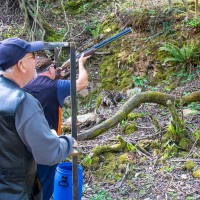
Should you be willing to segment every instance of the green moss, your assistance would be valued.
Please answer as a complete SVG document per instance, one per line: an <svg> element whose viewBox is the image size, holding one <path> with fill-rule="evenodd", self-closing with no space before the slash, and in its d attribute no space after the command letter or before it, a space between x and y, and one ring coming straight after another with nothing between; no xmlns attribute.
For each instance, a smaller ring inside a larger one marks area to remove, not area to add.
<svg viewBox="0 0 200 200"><path fill-rule="evenodd" d="M132 121L133 122L129 122L125 127L124 133L127 135L129 135L133 133L134 133L135 130L137 130L137 123Z"/></svg>
<svg viewBox="0 0 200 200"><path fill-rule="evenodd" d="M178 155L178 157L185 158L187 157L188 153L187 151L183 151L179 150Z"/></svg>
<svg viewBox="0 0 200 200"><path fill-rule="evenodd" d="M124 164L119 164L118 166L118 170L122 176L121 172L122 173L125 173L126 169L126 166L128 165Z"/></svg>
<svg viewBox="0 0 200 200"><path fill-rule="evenodd" d="M123 61L121 60L123 59L125 60L125 57L121 58L122 59L119 58L120 46L113 43L112 44L113 45L112 47L114 50L113 54L109 56L105 56L102 60L101 65L100 63L100 68L101 84L102 82L101 87L103 88L107 91L113 90L118 91L124 90L127 88L129 88L132 83L131 72L125 68L119 68L118 65L118 61L125 62L127 61Z"/></svg>
<svg viewBox="0 0 200 200"><path fill-rule="evenodd" d="M168 145L164 147L164 150L162 154L161 153L162 157L162 160L166 160L171 157L177 156L178 152L178 148L173 142L172 144L168 144Z"/></svg>
<svg viewBox="0 0 200 200"><path fill-rule="evenodd" d="M110 150L110 145L107 145L103 146L99 146L95 147L92 151L95 155L99 155L105 152L109 152Z"/></svg>
<svg viewBox="0 0 200 200"><path fill-rule="evenodd" d="M118 157L118 162L121 164L127 164L125 163L129 162L128 156L127 153L125 153L121 155Z"/></svg>
<svg viewBox="0 0 200 200"><path fill-rule="evenodd" d="M166 92L168 92L176 88L176 85L173 83L169 85L165 87L164 87L163 91Z"/></svg>
<svg viewBox="0 0 200 200"><path fill-rule="evenodd" d="M176 132L175 128L172 124L168 126L170 127L167 128L167 131L165 135L164 136L164 140L172 139L174 141L179 141L179 138L177 133Z"/></svg>
<svg viewBox="0 0 200 200"><path fill-rule="evenodd" d="M197 153L193 153L195 154L192 154L192 157L195 159L199 158L199 155Z"/></svg>
<svg viewBox="0 0 200 200"><path fill-rule="evenodd" d="M159 140L157 138L156 140L152 140L150 144L150 148L154 149L161 148L161 144Z"/></svg>
<svg viewBox="0 0 200 200"><path fill-rule="evenodd" d="M114 19L113 16L109 16L111 17L109 19L104 21L101 27L103 35L104 33L105 35L105 36L109 34L114 34L119 30L118 23L114 21L114 22L112 21L116 18L115 17L114 15ZM111 19L112 17L113 19Z"/></svg>
<svg viewBox="0 0 200 200"><path fill-rule="evenodd" d="M200 169L198 169L193 172L193 177L196 178L200 178Z"/></svg>
<svg viewBox="0 0 200 200"><path fill-rule="evenodd" d="M187 138L182 138L179 143L179 147L183 150L187 150L190 142L189 141Z"/></svg>
<svg viewBox="0 0 200 200"><path fill-rule="evenodd" d="M44 40L48 42L53 42L51 41L55 42L58 42L62 40L62 36L60 34L56 33L54 29L52 28L46 23L45 25L44 23L44 28L46 31L45 35Z"/></svg>
<svg viewBox="0 0 200 200"><path fill-rule="evenodd" d="M96 100L96 109L98 109L101 103L103 98L102 94L99 94Z"/></svg>
<svg viewBox="0 0 200 200"><path fill-rule="evenodd" d="M108 164L113 161L114 157L114 154L110 152L107 152L103 154L104 159L103 157L104 164Z"/></svg>
<svg viewBox="0 0 200 200"><path fill-rule="evenodd" d="M73 14L78 14L82 13L87 10L89 10L94 3L92 0L91 1L85 0L68 0L70 1L66 1L65 0L64 5L66 11L67 9L68 13Z"/></svg>
<svg viewBox="0 0 200 200"><path fill-rule="evenodd" d="M191 160L187 160L183 165L183 168L187 169L188 170L189 170L193 169L196 165L196 163Z"/></svg>
<svg viewBox="0 0 200 200"><path fill-rule="evenodd" d="M92 10L97 7L100 9L102 9L106 7L104 6L108 6L108 2L104 0L98 0L100 1L92 0L69 0L67 1L64 2L65 11L66 9L68 13L73 15L86 13Z"/></svg>
<svg viewBox="0 0 200 200"><path fill-rule="evenodd" d="M127 118L129 121L134 120L138 118L141 118L145 115L142 113L136 113L132 112L128 114Z"/></svg>
<svg viewBox="0 0 200 200"><path fill-rule="evenodd" d="M158 149L153 149L152 152L153 156L158 156L160 154L160 150Z"/></svg>
<svg viewBox="0 0 200 200"><path fill-rule="evenodd" d="M141 157L140 160L141 163L146 163L147 160L146 157Z"/></svg>
<svg viewBox="0 0 200 200"><path fill-rule="evenodd" d="M93 169L97 169L95 168L99 167L99 160L100 160L98 156L94 156L92 157L92 161L91 168Z"/></svg>
<svg viewBox="0 0 200 200"><path fill-rule="evenodd" d="M62 132L66 133L70 133L71 131L71 126L69 126L63 125L62 128Z"/></svg>

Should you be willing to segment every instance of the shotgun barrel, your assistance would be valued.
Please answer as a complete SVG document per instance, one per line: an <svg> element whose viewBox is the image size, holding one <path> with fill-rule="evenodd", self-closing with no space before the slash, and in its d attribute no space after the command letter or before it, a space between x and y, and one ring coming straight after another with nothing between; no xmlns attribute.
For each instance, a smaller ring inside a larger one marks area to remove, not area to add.
<svg viewBox="0 0 200 200"><path fill-rule="evenodd" d="M106 39L90 48L85 51L82 52L77 55L76 54L76 59L80 58L80 55L81 57L82 53L84 53L84 56L92 55L94 53L99 49L103 47L120 38L132 32L132 30L129 26L129 28L127 28L111 37ZM69 66L70 60L70 59L69 59L63 63L61 67L63 71L65 69Z"/></svg>

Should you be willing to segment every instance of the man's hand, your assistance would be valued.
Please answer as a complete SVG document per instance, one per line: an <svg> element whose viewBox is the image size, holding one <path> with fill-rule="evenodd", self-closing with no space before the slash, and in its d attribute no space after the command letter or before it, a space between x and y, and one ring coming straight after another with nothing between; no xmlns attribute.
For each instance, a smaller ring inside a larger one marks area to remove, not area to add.
<svg viewBox="0 0 200 200"><path fill-rule="evenodd" d="M78 144L76 140L74 139L73 149L72 150L70 154L68 155L73 156L77 156L81 154L80 150L78 148Z"/></svg>
<svg viewBox="0 0 200 200"><path fill-rule="evenodd" d="M91 57L91 55L87 56L84 57L84 53L82 53L81 57L79 59L79 65L85 66L83 65L86 63L87 59Z"/></svg>
<svg viewBox="0 0 200 200"><path fill-rule="evenodd" d="M51 129L51 131L54 135L58 136L57 133L54 129Z"/></svg>

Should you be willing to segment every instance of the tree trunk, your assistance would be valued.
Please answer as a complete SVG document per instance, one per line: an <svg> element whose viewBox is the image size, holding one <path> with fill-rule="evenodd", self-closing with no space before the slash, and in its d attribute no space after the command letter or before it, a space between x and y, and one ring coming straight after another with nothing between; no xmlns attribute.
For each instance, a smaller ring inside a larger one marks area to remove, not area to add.
<svg viewBox="0 0 200 200"><path fill-rule="evenodd" d="M169 5L169 9L172 10L172 0L168 0Z"/></svg>
<svg viewBox="0 0 200 200"><path fill-rule="evenodd" d="M87 140L92 139L98 136L104 132L115 126L125 118L134 108L138 108L142 103L156 103L165 106L167 106L167 100L169 100L177 105L181 105L179 104L185 105L193 102L200 101L200 91L194 92L188 95L184 96L180 99L174 96L157 92L147 91L149 92L143 92L133 96L125 103L119 111L110 118L94 127L78 135L78 140Z"/></svg>
<svg viewBox="0 0 200 200"><path fill-rule="evenodd" d="M29 32L29 40L33 41L38 40L44 40L48 41L48 36L51 36L52 34L56 34L52 27L47 23L42 15L39 10L39 0L18 0L22 11L24 15L25 23L25 28L27 32L28 34Z"/></svg>

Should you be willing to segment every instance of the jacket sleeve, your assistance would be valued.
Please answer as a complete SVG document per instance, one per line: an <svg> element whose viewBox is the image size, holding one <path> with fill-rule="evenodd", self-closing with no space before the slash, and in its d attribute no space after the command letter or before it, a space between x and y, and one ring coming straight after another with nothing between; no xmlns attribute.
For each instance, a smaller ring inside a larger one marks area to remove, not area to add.
<svg viewBox="0 0 200 200"><path fill-rule="evenodd" d="M25 99L21 103L18 108L15 117L15 126L20 138L27 147L30 152L31 152L36 163L46 165L53 165L58 163L65 159L69 154L72 150L73 142L74 144L74 138L65 136L59 137L52 133L47 121L45 118L42 107L38 101L33 97L29 94L27 94Z"/></svg>

